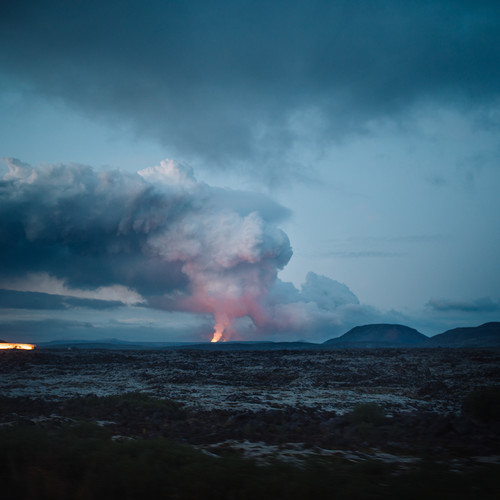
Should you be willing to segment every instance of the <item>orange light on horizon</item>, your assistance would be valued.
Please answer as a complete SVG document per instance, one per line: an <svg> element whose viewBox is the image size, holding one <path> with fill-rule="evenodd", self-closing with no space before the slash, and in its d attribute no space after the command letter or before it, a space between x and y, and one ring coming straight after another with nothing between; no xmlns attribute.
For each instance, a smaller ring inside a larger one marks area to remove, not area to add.
<svg viewBox="0 0 500 500"><path fill-rule="evenodd" d="M214 330L212 338L210 342L213 343L226 340L224 336L225 331L225 327L223 323L217 323L214 328Z"/></svg>
<svg viewBox="0 0 500 500"><path fill-rule="evenodd" d="M226 342L231 336L232 332L231 325L231 321L227 315L228 314L216 314L215 316L216 322L213 333L212 338L210 342L214 343L219 342Z"/></svg>
<svg viewBox="0 0 500 500"><path fill-rule="evenodd" d="M223 340L223 334L224 330L222 329L217 328L217 326L214 328L214 332L212 338L210 342L213 343Z"/></svg>
<svg viewBox="0 0 500 500"><path fill-rule="evenodd" d="M34 344L16 343L9 343L3 342L1 343L0 344L0 349L6 350L9 349L30 350L34 350L36 346Z"/></svg>
<svg viewBox="0 0 500 500"><path fill-rule="evenodd" d="M213 336L210 342L213 343L219 342L220 341L222 337L222 333L218 332L214 332Z"/></svg>

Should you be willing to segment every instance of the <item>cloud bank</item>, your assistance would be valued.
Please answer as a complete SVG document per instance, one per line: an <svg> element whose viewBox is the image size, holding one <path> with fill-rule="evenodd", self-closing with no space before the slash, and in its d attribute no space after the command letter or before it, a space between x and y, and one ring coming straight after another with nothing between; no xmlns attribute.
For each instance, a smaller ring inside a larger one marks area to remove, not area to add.
<svg viewBox="0 0 500 500"><path fill-rule="evenodd" d="M278 271L287 264L292 254L288 236L275 225L288 214L284 208L257 194L253 200L250 192L238 197L234 191L218 189L196 181L190 168L168 160L158 166L142 170L136 176L116 171L98 173L87 167L76 165L51 165L35 169L17 160L7 160L8 172L0 183L0 257L2 264L0 276L6 307L17 308L32 304L34 308L65 308L76 305L94 307L102 300L101 308L135 303L161 309L213 314L222 337L229 338L234 318L249 317L257 329L265 330L270 324L282 325L287 314L270 306L270 291L275 285ZM339 297L350 294L341 287Z"/></svg>
<svg viewBox="0 0 500 500"><path fill-rule="evenodd" d="M381 313L361 304L345 284L310 272L299 291L293 284L280 281L276 275L290 260L292 251L288 237L278 226L290 215L288 210L262 195L212 187L197 180L188 166L167 159L134 175L118 171L97 171L82 165L50 165L34 168L17 160L7 159L8 170L0 183L0 293L4 309L65 310L78 307L105 311L127 306L213 315L215 320L215 339L291 336L316 337L343 333L343 329L363 321L382 319Z"/></svg>
<svg viewBox="0 0 500 500"><path fill-rule="evenodd" d="M96 291L121 287L153 307L215 314L216 322L224 322L229 336L231 319L248 315L258 324L264 321L260 299L274 283L277 273L290 259L292 252L288 238L275 224L286 214L286 210L266 199L261 213L259 207L262 197L257 196L250 210L250 195L246 194L237 204L233 203L234 193L228 190L214 189L196 181L189 167L166 160L158 166L142 170L135 176L116 171L97 173L88 167L76 165L51 165L36 169L16 160L7 160L8 171L0 185L0 232L2 268L0 278L6 288L19 288L19 281L34 276L40 284L40 274L50 275L53 285L63 283L63 289L92 289Z"/></svg>
<svg viewBox="0 0 500 500"><path fill-rule="evenodd" d="M289 153L296 143L303 146L313 141L316 149L349 133L363 131L373 120L398 119L415 107L425 104L451 107L461 110L483 110L484 126L492 117L489 110L498 105L500 73L499 2L450 2L446 0L403 2L397 0L348 2L313 0L306 2L295 0L264 2L229 1L148 2L147 8L139 1L80 2L19 0L3 7L0 19L0 44L9 49L0 51L0 67L7 82L38 96L59 99L80 111L112 123L129 124L140 134L158 139L174 155L191 161L202 157L204 164L229 168L241 167L283 181L283 171L294 163Z"/></svg>

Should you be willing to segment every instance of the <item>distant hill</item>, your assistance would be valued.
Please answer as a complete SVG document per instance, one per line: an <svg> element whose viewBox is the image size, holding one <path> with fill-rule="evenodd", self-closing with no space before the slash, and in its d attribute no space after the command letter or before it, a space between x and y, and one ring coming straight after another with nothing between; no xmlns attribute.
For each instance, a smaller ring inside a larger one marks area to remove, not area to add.
<svg viewBox="0 0 500 500"><path fill-rule="evenodd" d="M173 346L169 349L182 349L218 351L280 351L298 351L320 349L322 345L303 341L290 342L256 341L230 341L226 342L222 342L212 343L208 342L186 345Z"/></svg>
<svg viewBox="0 0 500 500"><path fill-rule="evenodd" d="M323 343L323 346L327 348L363 348L386 347L419 347L426 344L428 337L419 332L415 329L402 325L396 324L370 324L353 328L343 335L337 338L330 339Z"/></svg>
<svg viewBox="0 0 500 500"><path fill-rule="evenodd" d="M307 350L320 348L318 344L301 342L241 341L220 342L216 343L205 342L201 343L197 342L143 342L139 341L135 342L124 341L115 339L106 339L104 340L80 340L56 341L46 342L38 344L38 348L43 349L90 349L113 350L172 350L181 349L200 350L221 351L244 350L258 351L263 350Z"/></svg>
<svg viewBox="0 0 500 500"><path fill-rule="evenodd" d="M425 347L500 347L500 322L491 322L475 327L467 327L455 328L429 338L426 343Z"/></svg>
<svg viewBox="0 0 500 500"><path fill-rule="evenodd" d="M163 349L171 347L190 345L188 343L166 342L145 342L139 341L133 342L116 339L86 340L76 339L78 340L59 340L39 343L37 348L46 349L95 349L118 350L148 350Z"/></svg>

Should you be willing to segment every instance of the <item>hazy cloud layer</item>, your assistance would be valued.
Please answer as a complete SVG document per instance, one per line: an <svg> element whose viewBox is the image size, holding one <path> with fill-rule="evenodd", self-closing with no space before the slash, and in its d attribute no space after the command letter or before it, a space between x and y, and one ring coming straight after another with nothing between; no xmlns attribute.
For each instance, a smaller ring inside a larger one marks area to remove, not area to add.
<svg viewBox="0 0 500 500"><path fill-rule="evenodd" d="M494 301L488 297L468 301L464 301L443 299L432 299L428 301L427 306L433 310L439 312L457 312L474 313L493 312L500 311L500 301Z"/></svg>
<svg viewBox="0 0 500 500"><path fill-rule="evenodd" d="M91 299L86 299L34 292L5 290L0 289L0 309L60 310L68 309L76 307L82 307L101 310L106 309L114 309L124 305L122 302L114 301Z"/></svg>
<svg viewBox="0 0 500 500"><path fill-rule="evenodd" d="M201 156L206 164L235 168L239 163L279 180L284 167L293 163L287 155L293 144L315 140L317 147L352 131L361 131L370 120L400 117L415 105L438 103L464 109L486 109L500 97L500 39L498 2L403 1L293 1L253 2L242 1L140 2L133 0L104 2L16 1L3 6L0 18L0 69L19 88L61 100L90 115L132 125L138 133L154 137L176 154L189 160Z"/></svg>
<svg viewBox="0 0 500 500"><path fill-rule="evenodd" d="M396 252L378 251L369 250L367 251L336 251L330 252L325 255L329 256L333 256L339 258L353 259L364 258L387 258L400 257L404 255L404 254Z"/></svg>

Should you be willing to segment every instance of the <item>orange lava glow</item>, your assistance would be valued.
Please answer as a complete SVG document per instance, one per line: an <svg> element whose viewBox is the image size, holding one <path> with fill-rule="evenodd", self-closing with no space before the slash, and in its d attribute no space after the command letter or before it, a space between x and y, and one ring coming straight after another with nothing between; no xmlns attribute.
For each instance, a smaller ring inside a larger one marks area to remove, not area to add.
<svg viewBox="0 0 500 500"><path fill-rule="evenodd" d="M231 326L231 318L225 313L216 313L215 316L215 322L214 331L211 342L225 342L229 340L233 332Z"/></svg>
<svg viewBox="0 0 500 500"><path fill-rule="evenodd" d="M223 336L224 331L224 327L220 325L216 325L214 328L214 332L211 341L213 343L221 341L221 340L224 341Z"/></svg>
<svg viewBox="0 0 500 500"><path fill-rule="evenodd" d="M225 314L217 314L215 318L216 322L211 342L215 343L220 341L224 342L228 340L231 336L232 331L231 328L231 322L229 317Z"/></svg>
<svg viewBox="0 0 500 500"><path fill-rule="evenodd" d="M0 343L0 349L13 349L28 350L32 350L36 349L34 344L14 343Z"/></svg>

